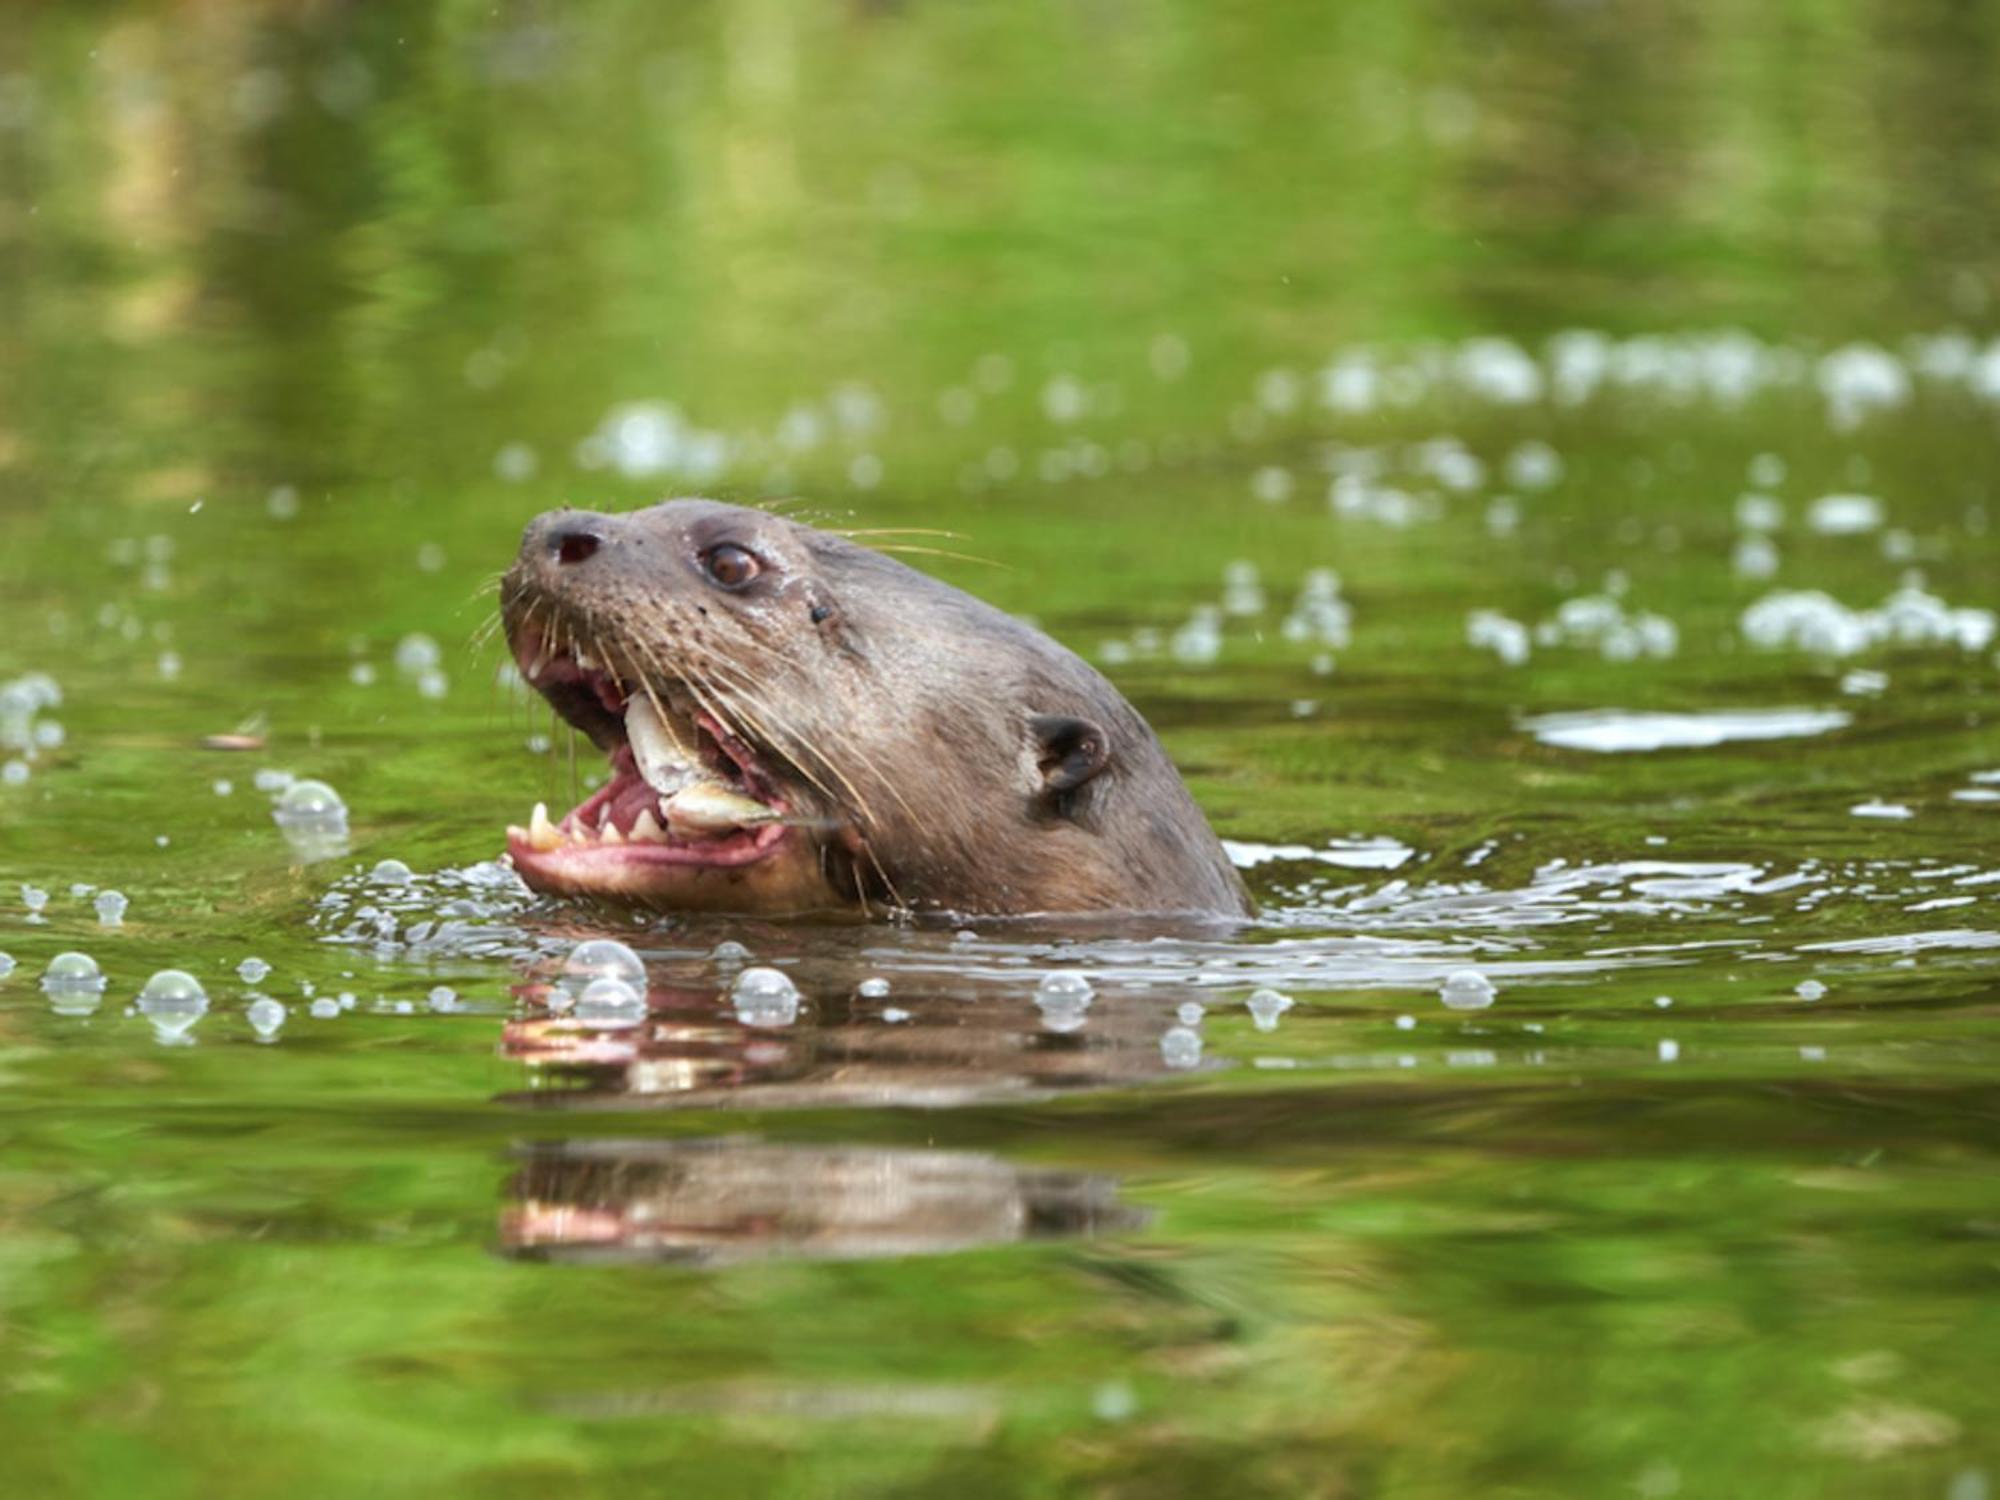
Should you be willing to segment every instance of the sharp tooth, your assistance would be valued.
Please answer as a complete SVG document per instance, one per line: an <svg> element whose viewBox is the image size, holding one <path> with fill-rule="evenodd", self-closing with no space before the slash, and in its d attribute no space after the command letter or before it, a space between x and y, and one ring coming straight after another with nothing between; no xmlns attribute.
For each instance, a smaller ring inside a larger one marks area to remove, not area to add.
<svg viewBox="0 0 2000 1500"><path fill-rule="evenodd" d="M558 848L562 841L562 834L549 820L546 805L538 802L534 807L528 831L528 840L536 850L549 851Z"/></svg>
<svg viewBox="0 0 2000 1500"><path fill-rule="evenodd" d="M625 838L614 824L607 822L600 831L601 842L606 845L622 845L626 842Z"/></svg>
<svg viewBox="0 0 2000 1500"><path fill-rule="evenodd" d="M635 821L630 836L633 842L663 843L667 841L666 831L654 817L650 808L641 812Z"/></svg>
<svg viewBox="0 0 2000 1500"><path fill-rule="evenodd" d="M579 649L575 654L575 659L579 668L585 671L595 671L598 665L594 659L587 653Z"/></svg>
<svg viewBox="0 0 2000 1500"><path fill-rule="evenodd" d="M509 825L506 831L509 842L517 841L526 842L528 838L527 830L515 825Z"/></svg>

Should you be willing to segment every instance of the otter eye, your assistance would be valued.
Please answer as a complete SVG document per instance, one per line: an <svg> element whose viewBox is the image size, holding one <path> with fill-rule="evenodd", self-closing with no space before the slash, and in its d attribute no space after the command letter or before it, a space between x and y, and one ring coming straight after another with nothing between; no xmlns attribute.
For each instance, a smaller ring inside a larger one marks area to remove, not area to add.
<svg viewBox="0 0 2000 1500"><path fill-rule="evenodd" d="M701 559L711 580L723 587L733 589L743 587L763 570L758 558L746 549L731 543L722 543L708 550Z"/></svg>

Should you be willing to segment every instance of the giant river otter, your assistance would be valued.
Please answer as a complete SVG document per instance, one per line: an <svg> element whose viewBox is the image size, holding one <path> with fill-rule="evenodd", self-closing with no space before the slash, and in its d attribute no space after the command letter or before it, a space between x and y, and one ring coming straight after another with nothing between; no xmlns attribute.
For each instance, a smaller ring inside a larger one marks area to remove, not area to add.
<svg viewBox="0 0 2000 1500"><path fill-rule="evenodd" d="M556 822L538 805L527 828L509 828L509 854L525 881L543 891L607 897L659 908L767 912L849 909L999 915L1106 911L1247 914L1243 885L1147 723L1097 671L1040 632L978 600L846 538L765 511L681 499L622 516L563 510L534 520L502 588L502 621L523 676L610 757L610 782Z"/></svg>

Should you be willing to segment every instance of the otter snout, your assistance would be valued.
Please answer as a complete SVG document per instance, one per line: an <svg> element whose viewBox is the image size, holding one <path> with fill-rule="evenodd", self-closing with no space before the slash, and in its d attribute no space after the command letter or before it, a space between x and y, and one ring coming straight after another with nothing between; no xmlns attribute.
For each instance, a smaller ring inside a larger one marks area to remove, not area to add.
<svg viewBox="0 0 2000 1500"><path fill-rule="evenodd" d="M532 520L524 531L520 563L553 582L556 576L589 563L617 541L621 518L595 512L565 509L546 513Z"/></svg>

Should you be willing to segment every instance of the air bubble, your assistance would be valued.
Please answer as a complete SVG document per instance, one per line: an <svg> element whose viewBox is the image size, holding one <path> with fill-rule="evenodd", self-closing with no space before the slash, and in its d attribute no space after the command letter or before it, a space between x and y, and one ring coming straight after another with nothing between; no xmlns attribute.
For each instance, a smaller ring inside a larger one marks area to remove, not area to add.
<svg viewBox="0 0 2000 1500"><path fill-rule="evenodd" d="M288 1012L283 1004L269 997L258 997L245 1012L246 1019L261 1043L275 1040L287 1017Z"/></svg>
<svg viewBox="0 0 2000 1500"><path fill-rule="evenodd" d="M1247 1005L1257 1031L1270 1032L1277 1028L1280 1017L1294 1006L1294 1001L1282 992L1269 988L1259 988L1248 998Z"/></svg>
<svg viewBox="0 0 2000 1500"><path fill-rule="evenodd" d="M601 1026L632 1026L645 1019L648 1009L644 993L625 979L607 976L592 979L575 1002L574 1013L577 1020L585 1024Z"/></svg>
<svg viewBox="0 0 2000 1500"><path fill-rule="evenodd" d="M1187 1070L1199 1066L1203 1053L1203 1042L1198 1032L1183 1026L1175 1026L1163 1035L1160 1046L1162 1061L1168 1069Z"/></svg>
<svg viewBox="0 0 2000 1500"><path fill-rule="evenodd" d="M563 973L572 990L583 990L592 980L606 978L619 980L644 995L648 986L644 963L630 947L614 939L588 939L574 949L565 963Z"/></svg>
<svg viewBox="0 0 2000 1500"><path fill-rule="evenodd" d="M185 971L170 969L157 972L148 981L138 997L137 1008L153 1026L158 1041L166 1046L180 1044L191 1040L187 1035L208 1009L207 996L199 981Z"/></svg>
<svg viewBox="0 0 2000 1500"><path fill-rule="evenodd" d="M1493 1003L1496 993L1495 987L1488 978L1476 970L1464 969L1452 973L1446 977L1439 991L1441 1000L1449 1008L1457 1010L1477 1010L1486 1008Z"/></svg>
<svg viewBox="0 0 2000 1500"><path fill-rule="evenodd" d="M766 967L753 967L743 971L732 986L730 998L740 1020L745 1024L757 1026L782 1026L791 1024L796 1020L800 1006L800 995L792 980L780 970Z"/></svg>

